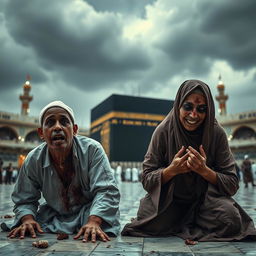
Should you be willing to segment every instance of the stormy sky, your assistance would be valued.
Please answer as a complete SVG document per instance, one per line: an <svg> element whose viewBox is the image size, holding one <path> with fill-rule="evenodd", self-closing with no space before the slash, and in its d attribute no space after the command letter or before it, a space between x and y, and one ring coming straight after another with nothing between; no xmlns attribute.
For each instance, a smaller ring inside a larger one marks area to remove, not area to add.
<svg viewBox="0 0 256 256"><path fill-rule="evenodd" d="M54 100L61 100L73 108L79 126L89 128L90 120L90 110L113 93L164 99L174 99L178 88L183 81L189 79L201 79L209 85L215 98L217 91L218 77L220 73L230 99L227 103L227 113L234 113L256 109L256 35L255 31L256 19L256 1L250 0L147 0L38 0L0 0L0 110L19 114L21 103L18 98L28 73L31 78L33 100L30 105L30 115L37 116L44 105Z"/></svg>

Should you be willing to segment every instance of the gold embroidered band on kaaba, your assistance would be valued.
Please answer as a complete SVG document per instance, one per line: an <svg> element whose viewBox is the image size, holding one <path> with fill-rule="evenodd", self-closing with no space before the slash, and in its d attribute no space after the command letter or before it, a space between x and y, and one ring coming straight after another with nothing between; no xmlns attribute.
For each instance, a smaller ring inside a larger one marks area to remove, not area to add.
<svg viewBox="0 0 256 256"><path fill-rule="evenodd" d="M111 118L127 119L146 120L156 121L161 122L165 117L165 115L149 114L144 113L140 113L124 112L112 111L108 113L97 119L91 123L91 129L103 123L108 120L113 119Z"/></svg>

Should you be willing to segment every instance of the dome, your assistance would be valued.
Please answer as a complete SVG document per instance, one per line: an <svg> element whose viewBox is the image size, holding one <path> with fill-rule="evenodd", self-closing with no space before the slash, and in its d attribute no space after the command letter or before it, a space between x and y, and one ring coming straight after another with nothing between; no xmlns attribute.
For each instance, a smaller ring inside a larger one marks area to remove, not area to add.
<svg viewBox="0 0 256 256"><path fill-rule="evenodd" d="M24 89L31 89L31 86L29 81L27 80L23 86Z"/></svg>
<svg viewBox="0 0 256 256"><path fill-rule="evenodd" d="M220 82L217 86L218 89L224 89L224 87L225 87L223 83L221 85Z"/></svg>
<svg viewBox="0 0 256 256"><path fill-rule="evenodd" d="M219 81L217 87L219 89L224 89L225 86L224 85L223 81L221 79L221 75L219 75Z"/></svg>

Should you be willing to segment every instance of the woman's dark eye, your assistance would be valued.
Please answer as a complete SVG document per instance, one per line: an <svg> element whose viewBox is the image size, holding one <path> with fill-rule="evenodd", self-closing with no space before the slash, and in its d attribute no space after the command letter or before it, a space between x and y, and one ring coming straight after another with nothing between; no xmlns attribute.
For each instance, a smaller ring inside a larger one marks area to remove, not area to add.
<svg viewBox="0 0 256 256"><path fill-rule="evenodd" d="M182 108L186 111L190 111L193 110L193 106L194 107L192 103L188 102L185 102L182 107L184 107Z"/></svg>
<svg viewBox="0 0 256 256"><path fill-rule="evenodd" d="M205 113L207 110L207 105L203 105L205 104L197 106L197 111L200 113Z"/></svg>

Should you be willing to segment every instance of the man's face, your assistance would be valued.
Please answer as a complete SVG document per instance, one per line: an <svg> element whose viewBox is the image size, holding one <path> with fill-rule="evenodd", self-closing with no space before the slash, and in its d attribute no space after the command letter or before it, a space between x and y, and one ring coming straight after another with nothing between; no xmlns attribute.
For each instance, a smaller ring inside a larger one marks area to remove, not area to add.
<svg viewBox="0 0 256 256"><path fill-rule="evenodd" d="M185 100L179 111L179 118L181 123L185 129L189 131L193 131L197 129L203 122L205 120L207 109L206 100L204 96L200 94L192 93Z"/></svg>
<svg viewBox="0 0 256 256"><path fill-rule="evenodd" d="M72 147L73 137L77 132L77 125L73 125L72 121L67 111L59 107L52 107L46 111L43 117L42 127L38 129L39 136L45 140L51 153L61 151L67 155Z"/></svg>

